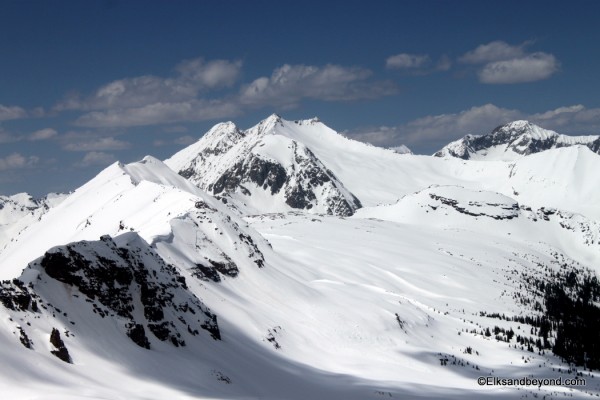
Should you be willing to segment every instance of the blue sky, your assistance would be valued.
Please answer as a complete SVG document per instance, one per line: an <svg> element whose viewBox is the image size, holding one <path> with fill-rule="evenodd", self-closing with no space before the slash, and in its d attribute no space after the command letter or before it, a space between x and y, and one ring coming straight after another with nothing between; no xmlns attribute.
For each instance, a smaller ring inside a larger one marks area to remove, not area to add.
<svg viewBox="0 0 600 400"><path fill-rule="evenodd" d="M600 3L595 1L554 2L550 1L300 1L29 1L2 1L0 18L0 195L25 191L39 197L51 191L69 191L79 186L113 161L132 162L148 154L164 159L199 137L218 121L231 120L244 129L275 112L287 119L320 118L327 125L351 137L382 146L407 145L417 153L431 154L448 142L468 134L485 134L501 123L516 119L529 119L542 126L566 134L600 134L600 29L597 22Z"/></svg>

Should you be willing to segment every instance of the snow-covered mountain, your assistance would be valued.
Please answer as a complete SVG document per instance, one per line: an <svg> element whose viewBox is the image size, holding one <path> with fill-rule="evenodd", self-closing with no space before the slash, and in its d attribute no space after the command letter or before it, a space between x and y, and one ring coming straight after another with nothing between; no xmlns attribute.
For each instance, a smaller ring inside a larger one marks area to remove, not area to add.
<svg viewBox="0 0 600 400"><path fill-rule="evenodd" d="M556 148L507 161L481 161L400 154L343 137L317 120L289 121L273 116L245 131L230 123L218 124L201 139L164 162L149 156L132 164L114 163L10 238L0 256L0 369L1 392L11 399L39 398L146 399L376 399L387 398L466 399L495 398L588 398L600 394L598 341L600 305L600 192L593 171L600 169L600 157L584 145ZM478 384L478 377L563 379L560 385L487 386ZM566 379L586 379L586 386L565 383Z"/></svg>
<svg viewBox="0 0 600 400"><path fill-rule="evenodd" d="M463 159L484 160L497 160L512 161L527 155L551 149L577 145L584 145L588 147L594 152L600 154L600 136L570 136L559 134L553 131L544 129L527 121L519 120L497 127L488 135L468 135L447 145L433 155L437 157L455 157Z"/></svg>
<svg viewBox="0 0 600 400"><path fill-rule="evenodd" d="M401 145L399 146L392 147L389 149L399 154L415 154L405 145Z"/></svg>
<svg viewBox="0 0 600 400"><path fill-rule="evenodd" d="M63 194L52 193L40 199L35 199L30 195L26 193L20 193L12 196L4 196L0 195L0 252L12 238L18 236L21 231L37 220L51 208L59 204L69 195Z"/></svg>
<svg viewBox="0 0 600 400"><path fill-rule="evenodd" d="M316 119L292 122L283 120L278 115L273 115L246 131L239 130L232 122L216 125L196 143L179 152L164 162L171 168L201 188L214 195L223 196L245 211L254 213L286 211L294 209L320 213L348 216L361 206L360 202L318 158L304 143L295 140L291 131L301 130L322 136L323 141L328 139L322 135L332 135L336 133L326 131L324 126Z"/></svg>
<svg viewBox="0 0 600 400"><path fill-rule="evenodd" d="M268 244L260 236L246 228L246 223L233 214L223 205L171 170L159 160L149 156L141 161L127 165L116 163L108 167L93 179L73 192L66 200L51 209L36 223L30 225L8 244L0 256L0 277L7 279L14 277L34 258L41 256L51 247L83 240L95 240L104 235L116 236L124 232L135 231L169 263L176 263L190 273L206 279L219 280L223 276L237 276L241 265L263 266L264 257L259 247L268 248Z"/></svg>

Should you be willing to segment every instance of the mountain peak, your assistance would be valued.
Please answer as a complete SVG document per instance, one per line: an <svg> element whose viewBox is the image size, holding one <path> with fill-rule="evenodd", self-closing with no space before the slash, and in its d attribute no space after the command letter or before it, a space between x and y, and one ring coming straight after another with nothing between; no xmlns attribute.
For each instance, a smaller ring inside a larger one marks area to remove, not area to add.
<svg viewBox="0 0 600 400"><path fill-rule="evenodd" d="M526 135L534 139L541 140L545 140L551 137L559 136L559 134L551 130L545 129L526 120L518 120L496 127L491 133L492 136L501 136L508 135L511 137L516 137L522 135Z"/></svg>
<svg viewBox="0 0 600 400"><path fill-rule="evenodd" d="M273 113L268 117L260 122L246 132L255 134L261 136L267 133L272 131L275 127L279 126L283 126L284 120L277 114Z"/></svg>
<svg viewBox="0 0 600 400"><path fill-rule="evenodd" d="M584 145L596 152L600 145L600 136L571 136L563 135L551 130L545 129L526 120L516 120L497 127L490 133L486 135L467 135L460 139L449 144L433 155L439 157L445 157L450 156L465 159L495 160L511 161L535 153L551 149L577 145Z"/></svg>
<svg viewBox="0 0 600 400"><path fill-rule="evenodd" d="M302 209L315 213L322 213L342 215L351 215L361 204L319 159L302 139L303 135L318 138L320 144L334 144L330 129L326 127L316 118L298 121L286 121L277 114L273 114L248 130L239 132L236 136L228 139L207 134L197 143L181 151L165 161L171 168L199 187L221 197L226 197L245 212L278 212ZM266 203L260 199L270 199Z"/></svg>
<svg viewBox="0 0 600 400"><path fill-rule="evenodd" d="M509 129L522 129L530 127L533 125L530 121L526 120L514 120L516 121L509 122L505 124L499 126L497 129L501 127L505 127Z"/></svg>

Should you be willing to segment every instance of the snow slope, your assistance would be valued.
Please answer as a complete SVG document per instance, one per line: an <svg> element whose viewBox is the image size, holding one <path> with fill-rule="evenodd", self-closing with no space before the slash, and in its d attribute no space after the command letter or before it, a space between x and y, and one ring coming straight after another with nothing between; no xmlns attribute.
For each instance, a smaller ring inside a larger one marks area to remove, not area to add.
<svg viewBox="0 0 600 400"><path fill-rule="evenodd" d="M180 284L168 289L177 291L176 301L198 298L217 318L221 340L214 340L207 331L196 336L178 329L185 342L184 348L159 340L146 329L150 350L133 343L124 329L129 319L113 315L98 293L91 303L82 286L66 285L45 267L44 258L33 262L20 279L38 296L39 311L1 309L3 359L19 367L2 371L2 383L11 398L146 398L174 398L315 399L446 398L519 398L535 396L587 398L600 391L600 380L586 375L586 387L487 387L476 384L478 376L521 377L575 377L556 356L534 353L484 335L483 330L497 326L529 335L529 325L491 318L485 314L527 315L529 309L517 294L534 295L523 289L520 274L542 275L561 269L564 262L580 265L563 254L551 234L543 234L547 227L524 218L532 229L511 231L516 218L495 219L456 212L442 224L399 222L363 218L363 210L350 219L301 213L256 215L247 221L273 244L273 252L267 255L268 267L248 269L243 278L208 283L185 274L185 288ZM116 246L142 256L144 268L159 286L184 272L162 268L152 249L134 233L126 233L113 239L71 244L71 252L82 254L84 260L112 259L122 269L128 268L108 250ZM476 197L486 215L513 216L513 201L501 195L481 192ZM54 356L48 339L53 328L57 328L73 362L68 365ZM461 202L471 195L460 188L439 188L436 195ZM150 322L135 304L133 313L136 323L147 326ZM33 343L33 349L26 349L20 342L20 327ZM123 298L140 296L132 284L126 285ZM489 229L489 219L507 225L505 229ZM438 208L438 221L455 207ZM48 252L67 254L64 246Z"/></svg>
<svg viewBox="0 0 600 400"><path fill-rule="evenodd" d="M286 121L274 116L245 132L228 123L216 126L204 141L200 140L165 163L148 156L138 163L111 165L20 233L0 254L0 334L0 388L10 399L119 399L366 399L399 398L454 399L591 398L600 394L597 372L568 365L546 347L535 347L540 328L531 321L544 315L544 294L539 285L551 285L562 274L576 280L597 275L600 256L599 195L594 174L600 158L584 145L548 150L512 162L459 160L400 154L347 139L316 120ZM288 198L269 192L277 180L278 166L284 169L288 188L304 187L311 179L295 181L314 168L331 180L310 186L313 208L284 207ZM586 386L480 386L476 380L482 376L506 378L586 378ZM328 212L326 196L315 190L329 184L346 200L355 195L364 207L346 213ZM197 186L219 182L228 167L241 163L239 181L230 174L231 190L215 198ZM271 163L262 186L250 186L253 159ZM545 339L556 340L556 328Z"/></svg>
<svg viewBox="0 0 600 400"><path fill-rule="evenodd" d="M60 204L69 194L61 194L51 193L41 199L33 199L28 193L21 193L11 196L0 196L0 253L3 250L7 243L13 238L19 235L21 231L34 222L42 217L50 208Z"/></svg>
<svg viewBox="0 0 600 400"><path fill-rule="evenodd" d="M245 223L230 213L224 206L178 175L157 159L146 157L142 161L126 165L116 163L108 167L93 179L78 189L63 202L49 211L38 223L31 225L12 241L0 255L0 278L9 279L18 275L31 259L41 256L51 247L81 240L96 240L103 235L115 236L126 231L135 231L147 242L151 244L169 262L177 262L194 273L202 275L219 268L231 275L235 275L239 265L261 266L264 258L257 246L268 247L262 238L245 228ZM216 280L220 274L212 275Z"/></svg>

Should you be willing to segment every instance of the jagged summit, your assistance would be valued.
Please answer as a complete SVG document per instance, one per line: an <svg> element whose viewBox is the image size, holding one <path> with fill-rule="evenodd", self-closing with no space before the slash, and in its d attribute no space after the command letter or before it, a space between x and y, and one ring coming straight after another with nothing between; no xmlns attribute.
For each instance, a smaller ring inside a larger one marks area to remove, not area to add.
<svg viewBox="0 0 600 400"><path fill-rule="evenodd" d="M518 120L497 127L488 135L467 135L461 139L449 144L433 155L439 157L455 157L463 159L490 160L498 160L511 161L527 155L551 149L579 145L585 145L598 154L600 147L600 136L569 136L560 134L554 131L545 129L525 120Z"/></svg>
<svg viewBox="0 0 600 400"><path fill-rule="evenodd" d="M298 132L320 139L323 146L335 145L331 136L339 135L328 128L316 118L299 121L286 121L275 113L248 130L241 131L232 123L216 125L197 142L165 161L168 166L199 187L214 195L231 200L239 210L247 213L278 212L298 209L318 213L341 215L350 215L361 206L360 202L300 138Z"/></svg>

